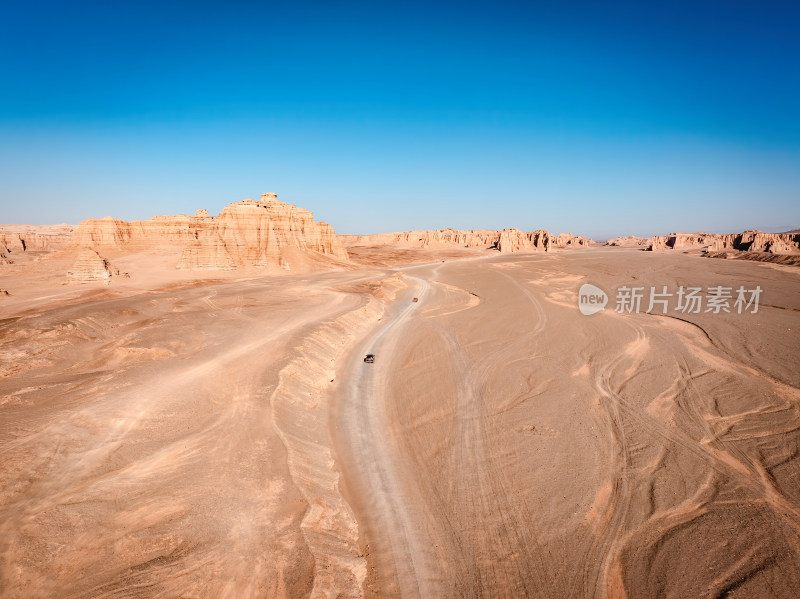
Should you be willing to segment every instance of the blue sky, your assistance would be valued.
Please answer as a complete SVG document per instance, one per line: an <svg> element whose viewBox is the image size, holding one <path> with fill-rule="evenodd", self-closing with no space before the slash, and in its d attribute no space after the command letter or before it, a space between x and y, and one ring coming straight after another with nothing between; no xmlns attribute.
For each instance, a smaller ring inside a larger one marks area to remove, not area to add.
<svg viewBox="0 0 800 599"><path fill-rule="evenodd" d="M55 223L108 215L132 220L205 208L216 214L225 204L272 190L283 200L308 208L343 234L438 228L544 228L603 238L616 235L666 233L674 230L728 232L754 227L775 231L800 226L800 10L795 3L677 2L452 3L86 2L7 2L0 23L0 222Z"/></svg>

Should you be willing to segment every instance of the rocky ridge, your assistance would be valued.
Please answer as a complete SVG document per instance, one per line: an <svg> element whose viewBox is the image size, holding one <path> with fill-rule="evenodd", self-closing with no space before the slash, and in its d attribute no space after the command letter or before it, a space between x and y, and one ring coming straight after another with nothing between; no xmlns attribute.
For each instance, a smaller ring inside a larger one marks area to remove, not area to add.
<svg viewBox="0 0 800 599"><path fill-rule="evenodd" d="M572 235L568 233L555 236L545 230L525 232L512 228L501 230L463 230L445 229L430 231L414 231L387 233L371 235L343 235L339 237L348 245L395 245L427 248L431 247L454 246L473 248L493 249L503 253L511 253L527 251L549 251L554 248L586 247L588 243L585 237Z"/></svg>
<svg viewBox="0 0 800 599"><path fill-rule="evenodd" d="M217 217L208 215L207 210L198 210L194 216L157 216L145 221L126 221L109 218L83 220L74 231L71 246L85 248L112 248L136 251L167 245L184 248L176 268L191 270L230 270L242 267L278 267L289 270L302 265L302 253L315 253L339 262L348 261L347 252L328 223L315 222L310 211L278 201L275 193L265 193L257 200L247 199L227 205Z"/></svg>
<svg viewBox="0 0 800 599"><path fill-rule="evenodd" d="M703 248L713 252L717 252L729 250L747 252L777 254L800 254L800 233L766 233L754 230L749 230L741 233L729 234L690 233L673 233L669 235L652 237L647 249L651 251L668 249Z"/></svg>
<svg viewBox="0 0 800 599"><path fill-rule="evenodd" d="M0 264L13 264L17 257L25 256L31 252L44 252L62 249L68 245L74 229L72 225L64 224L60 225L0 225Z"/></svg>

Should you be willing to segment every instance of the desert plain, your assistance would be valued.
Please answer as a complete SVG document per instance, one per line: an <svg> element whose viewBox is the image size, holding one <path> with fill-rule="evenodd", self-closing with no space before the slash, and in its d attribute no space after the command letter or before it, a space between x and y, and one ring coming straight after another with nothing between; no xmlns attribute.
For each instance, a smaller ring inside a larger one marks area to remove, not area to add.
<svg viewBox="0 0 800 599"><path fill-rule="evenodd" d="M77 230L55 250L26 248L0 270L0 389L0 597L120 598L379 597L628 597L798 597L800 589L800 268L792 264L711 258L675 247L651 251L530 236L510 252L488 247L482 232L475 241L439 236L419 245L397 237L343 238L339 251L333 231L313 229L315 250L279 235L247 237L254 229L284 232L306 217L287 210L281 227L275 217L237 227L199 215L184 246L124 245L136 236L122 225L96 221L76 246ZM758 310L678 311L671 296L668 310L615 311L616 291L623 288L760 288ZM579 290L587 282L609 294L606 309L588 316L578 310ZM66 276L88 259L101 276ZM276 203L240 206L245 212Z"/></svg>

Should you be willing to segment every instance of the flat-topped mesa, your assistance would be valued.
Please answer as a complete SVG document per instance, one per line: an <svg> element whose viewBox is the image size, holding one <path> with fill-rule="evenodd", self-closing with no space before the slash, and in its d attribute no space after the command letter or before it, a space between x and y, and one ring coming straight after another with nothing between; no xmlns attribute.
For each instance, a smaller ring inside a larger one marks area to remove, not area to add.
<svg viewBox="0 0 800 599"><path fill-rule="evenodd" d="M259 200L248 199L229 204L216 217L208 215L207 210L198 210L195 215L157 216L145 221L126 221L109 218L85 220L79 224L73 236L72 245L76 247L93 248L112 247L129 251L156 249L163 245L182 248L183 252L176 267L187 270L229 270L247 266L314 269L321 267L323 261L312 259L315 253L337 261L348 261L347 253L331 226L323 222L316 223L311 212L277 200L277 193L264 193Z"/></svg>
<svg viewBox="0 0 800 599"><path fill-rule="evenodd" d="M724 251L728 250L748 252L780 254L800 254L800 233L766 233L759 231L749 230L742 233L733 234L683 233L674 233L664 236L653 236L647 249L654 250L694 248L705 248L711 251Z"/></svg>

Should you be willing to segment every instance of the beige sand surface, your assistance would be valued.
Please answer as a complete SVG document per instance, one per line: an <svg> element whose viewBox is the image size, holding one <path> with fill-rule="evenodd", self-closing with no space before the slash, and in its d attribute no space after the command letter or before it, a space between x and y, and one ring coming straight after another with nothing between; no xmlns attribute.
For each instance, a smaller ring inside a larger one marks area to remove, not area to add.
<svg viewBox="0 0 800 599"><path fill-rule="evenodd" d="M598 249L504 256L468 253L462 260L430 250L421 264L392 248L372 247L357 255L358 270L277 277L229 276L224 280L134 280L106 287L68 286L45 272L0 274L0 286L16 290L0 308L0 597L800 597L800 342L800 271L795 267L619 249ZM759 314L620 315L613 312L613 292L621 285L763 287ZM610 308L585 317L577 310L577 289L588 281L612 294ZM361 360L367 351L378 356L371 366Z"/></svg>
<svg viewBox="0 0 800 599"><path fill-rule="evenodd" d="M310 504L289 470L296 465L287 460L287 446L281 439L283 420L295 421L303 415L275 412L287 402L275 398L282 372L300 355L300 347L321 323L361 308L371 294L333 289L366 278L378 281L384 276L375 272L241 281L144 293L116 288L67 287L67 291L39 288L43 298L26 311L19 302L4 305L0 314L0 481L0 597L106 597L129 596L212 597L307 596L315 579L315 560L301 525Z"/></svg>
<svg viewBox="0 0 800 599"><path fill-rule="evenodd" d="M800 276L793 270L719 262L683 255L657 257L624 250L597 250L588 255L572 252L436 264L406 270L423 302L402 310L358 347L339 375L338 441L351 500L358 510L371 566L366 591L371 596L439 597L798 596L800 589L800 483L797 456L800 421L798 351ZM647 285L762 285L764 303L757 315L691 315L682 320L654 315L580 314L575 306L577 286L588 281L609 290L625 283ZM373 366L359 362L368 349L378 356Z"/></svg>

